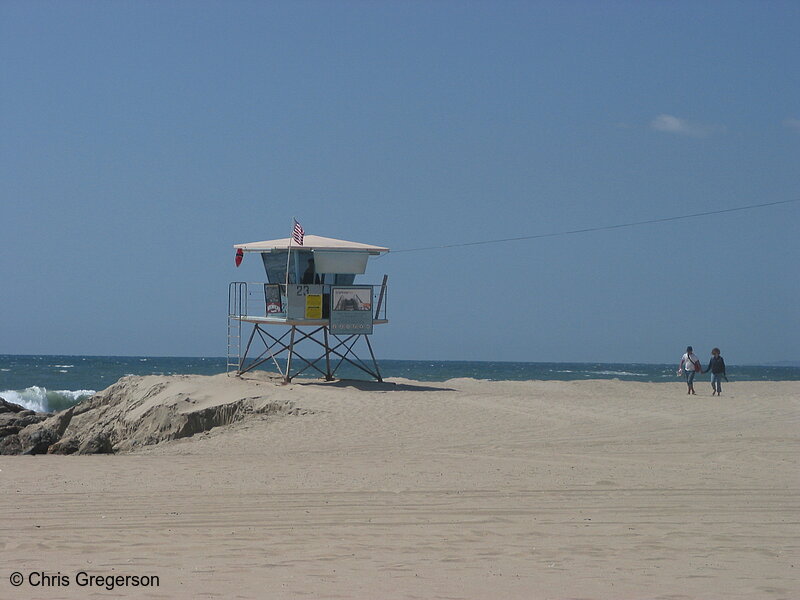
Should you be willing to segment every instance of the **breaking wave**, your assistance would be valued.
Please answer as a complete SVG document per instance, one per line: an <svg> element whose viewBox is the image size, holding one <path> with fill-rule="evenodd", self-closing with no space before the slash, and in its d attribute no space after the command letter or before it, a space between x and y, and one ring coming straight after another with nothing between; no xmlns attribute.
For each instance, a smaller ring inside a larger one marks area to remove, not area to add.
<svg viewBox="0 0 800 600"><path fill-rule="evenodd" d="M48 391L45 387L33 386L22 390L12 390L0 391L0 397L9 402L23 406L28 409L38 412L56 412L67 408L96 393L94 390L64 390Z"/></svg>

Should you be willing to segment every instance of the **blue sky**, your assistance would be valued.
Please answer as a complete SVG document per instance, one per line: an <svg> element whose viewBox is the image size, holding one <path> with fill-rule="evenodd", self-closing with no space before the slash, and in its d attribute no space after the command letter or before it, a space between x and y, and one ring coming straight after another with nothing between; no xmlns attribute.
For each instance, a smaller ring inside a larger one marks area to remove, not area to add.
<svg viewBox="0 0 800 600"><path fill-rule="evenodd" d="M224 355L227 282L264 280L262 265L250 255L240 269L234 268L232 244L288 236L293 215L311 233L404 249L550 233L800 198L800 4L793 2L60 2L0 1L0 210L3 249L0 255L0 354ZM371 263L366 280L377 283L388 272L390 324L375 333L376 350L384 358L633 362L676 362L688 343L705 355L715 345L732 364L800 360L800 202L657 225L490 245L390 254Z"/></svg>

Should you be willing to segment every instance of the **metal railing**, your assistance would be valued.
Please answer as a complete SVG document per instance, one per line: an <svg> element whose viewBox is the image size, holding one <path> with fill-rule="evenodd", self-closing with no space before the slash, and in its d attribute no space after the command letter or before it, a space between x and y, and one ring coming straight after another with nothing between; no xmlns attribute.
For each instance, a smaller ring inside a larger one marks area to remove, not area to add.
<svg viewBox="0 0 800 600"><path fill-rule="evenodd" d="M237 319L241 317L274 317L278 319L286 315L286 305L283 303L283 311L279 313L269 313L267 307L267 284L263 282L230 282L228 293L228 319ZM370 284L357 284L352 287L371 287L373 300L373 316L374 320L388 320L388 290L387 279L385 275L383 281L380 285ZM348 286L321 285L323 296L329 297L332 287L346 287ZM285 302L286 296L286 286L280 283L281 297ZM289 284L292 286L300 284Z"/></svg>

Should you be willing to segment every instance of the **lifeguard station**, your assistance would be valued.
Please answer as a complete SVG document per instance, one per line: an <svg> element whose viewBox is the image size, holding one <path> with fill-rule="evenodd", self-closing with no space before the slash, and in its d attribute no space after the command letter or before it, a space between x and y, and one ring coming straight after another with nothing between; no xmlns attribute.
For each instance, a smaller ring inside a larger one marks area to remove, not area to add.
<svg viewBox="0 0 800 600"><path fill-rule="evenodd" d="M387 275L380 285L355 283L356 276L365 273L369 258L388 252L388 248L312 235L301 235L302 246L291 237L236 245L238 264L246 254L260 254L266 273L266 283L231 282L228 294L228 324L227 373L243 374L271 360L286 384L303 372L315 372L330 382L344 362L353 366L379 381L383 380L369 339L375 325L387 324ZM362 339L369 353L370 363L358 357L356 346Z"/></svg>

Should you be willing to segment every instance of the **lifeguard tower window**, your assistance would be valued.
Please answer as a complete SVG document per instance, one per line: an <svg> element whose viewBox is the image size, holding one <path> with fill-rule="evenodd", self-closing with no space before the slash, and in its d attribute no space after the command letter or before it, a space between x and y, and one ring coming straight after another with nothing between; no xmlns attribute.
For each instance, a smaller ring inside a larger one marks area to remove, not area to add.
<svg viewBox="0 0 800 600"><path fill-rule="evenodd" d="M267 277L268 282L274 284L285 284L286 278L287 252L278 251L261 254ZM289 283L302 283L304 274L308 266L308 261L314 258L314 252L306 250L297 250L293 249L289 261ZM316 272L314 282L330 285L353 285L355 278L355 274L340 273L336 274Z"/></svg>
<svg viewBox="0 0 800 600"><path fill-rule="evenodd" d="M282 284L286 282L287 251L276 251L278 252L264 253L261 254L267 277L269 283L275 283ZM309 250L299 250L293 249L289 261L289 272L288 283L300 283L304 273L308 266L308 261L313 258L313 252Z"/></svg>
<svg viewBox="0 0 800 600"><path fill-rule="evenodd" d="M286 252L275 252L271 253L263 253L261 254L269 283L285 283L286 263L287 259Z"/></svg>

